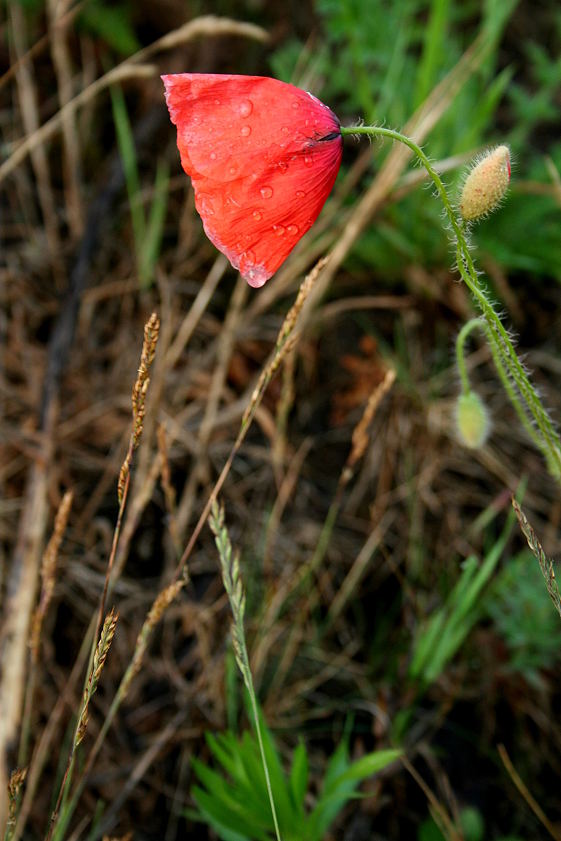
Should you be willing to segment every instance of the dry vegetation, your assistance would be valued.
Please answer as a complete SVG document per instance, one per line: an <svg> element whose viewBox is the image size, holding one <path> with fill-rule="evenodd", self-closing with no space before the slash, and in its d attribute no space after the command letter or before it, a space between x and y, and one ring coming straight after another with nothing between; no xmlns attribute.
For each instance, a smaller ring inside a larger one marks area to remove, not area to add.
<svg viewBox="0 0 561 841"><path fill-rule="evenodd" d="M417 630L456 583L462 559L486 554L504 525L512 494L525 482L524 509L548 554L557 552L561 513L559 488L528 441L494 373L486 344L475 342L468 361L476 387L494 418L491 438L483 450L469 453L455 440L454 405L458 385L453 356L453 337L474 308L451 268L409 262L389 285L374 266L353 270L347 259L359 235L419 184L407 171L409 152L395 148L371 174L372 148L349 144L346 171L317 225L274 279L259 293L249 289L203 236L188 179L181 173L158 74L186 69L267 73L266 55L286 38L291 24L270 2L260 10L265 29L245 22L243 4L232 4L230 20L188 17L183 3L139 4L133 18L144 44L155 44L121 63L97 35L76 25L80 4L51 0L31 13L16 1L3 6L2 141L0 431L2 589L0 781L4 792L13 768L29 766L22 793L23 838L45 838L75 729L82 727L78 766L89 772L67 838L86 838L100 800L106 805L95 837L133 832L134 839L213 837L181 814L190 802L191 757L208 758L203 733L247 725L229 643L229 610L212 535L203 518L219 476L230 536L239 549L247 598L246 623L253 675L266 720L285 751L305 738L315 783L347 726L353 755L394 744L396 718L407 711L411 718L402 741L411 767L393 767L365 788L370 797L350 803L333 838L414 838L431 805L448 813L458 839L458 810L471 804L483 812L491 839L510 833L524 839L545 838L543 821L535 817L526 785L546 813L552 837L561 838L559 671L546 665L536 683L508 667L509 651L486 614L458 656L421 698L406 675ZM554 417L561 417L559 374L561 291L553 279L532 288L521 273L510 278L490 255L485 261ZM157 161L170 164L163 236L150 280L140 289L138 258L108 87L122 84L135 137L143 213L154 204ZM430 147L430 134L482 59L476 43L412 116L405 130ZM80 721L94 627L104 621L102 595L107 585L106 609L114 606L119 617L105 663ZM160 322L148 386L137 389L134 421L130 407L146 322L154 311ZM287 344L281 328L305 275L329 252L318 268ZM523 549L524 538L514 529L501 563ZM119 476L128 451L131 472ZM110 714L108 738L97 739Z"/></svg>

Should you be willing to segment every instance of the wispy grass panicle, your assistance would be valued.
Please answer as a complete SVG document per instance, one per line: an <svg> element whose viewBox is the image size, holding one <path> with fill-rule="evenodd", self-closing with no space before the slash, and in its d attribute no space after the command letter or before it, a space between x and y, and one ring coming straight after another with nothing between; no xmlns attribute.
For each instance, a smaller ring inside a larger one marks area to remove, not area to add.
<svg viewBox="0 0 561 841"><path fill-rule="evenodd" d="M41 593L31 621L29 644L31 654L28 678L26 683L24 704L18 752L18 764L23 767L28 760L33 708L39 668L39 663L41 636L44 619L47 613L54 591L56 576L56 566L61 543L66 529L73 499L73 491L67 491L64 495L57 510L52 534L43 554L41 565Z"/></svg>
<svg viewBox="0 0 561 841"><path fill-rule="evenodd" d="M118 619L118 615L113 607L106 616L94 656L92 668L89 675L83 698L82 705L76 731L75 742L75 746L79 746L85 735L89 718L89 705L93 696L96 692L100 677L108 655L109 651L115 632Z"/></svg>
<svg viewBox="0 0 561 841"><path fill-rule="evenodd" d="M119 503L123 499L125 488L129 480L133 452L139 445L143 429L146 396L150 380L149 373L155 355L160 329L160 320L156 313L152 313L145 325L144 332L144 338L139 368L132 392L132 403L133 427L128 451L120 471L118 483L118 493Z"/></svg>
<svg viewBox="0 0 561 841"><path fill-rule="evenodd" d="M274 349L258 380L249 403L245 410L240 427L237 440L241 443L267 388L286 356L293 351L298 339L296 328L302 311L323 269L328 261L328 256L319 260L301 284L295 301L284 319L278 334Z"/></svg>
<svg viewBox="0 0 561 841"><path fill-rule="evenodd" d="M105 618L95 650L83 695L82 702L76 725L65 771L60 787L55 807L51 815L49 830L47 836L47 841L51 841L56 830L62 803L67 798L71 781L76 752L86 733L89 717L89 707L91 700L97 689L103 668L105 664L115 632L118 619L118 613L112 608Z"/></svg>
<svg viewBox="0 0 561 841"><path fill-rule="evenodd" d="M30 639L30 645L32 660L36 663L39 655L40 637L42 624L52 598L55 582L56 564L61 543L66 529L73 498L73 491L67 491L63 496L56 515L52 534L43 555L41 566L41 595L32 620Z"/></svg>
<svg viewBox="0 0 561 841"><path fill-rule="evenodd" d="M27 774L27 768L17 768L11 773L8 784L8 814L4 837L4 841L10 841L13 835L16 824L20 799L21 790Z"/></svg>
<svg viewBox="0 0 561 841"><path fill-rule="evenodd" d="M352 435L352 448L347 460L347 465L349 469L353 469L362 458L366 450L369 440L369 429L378 408L382 400L392 387L396 377L395 369L389 368L386 372L382 381L377 384L370 394L364 410L360 420L354 429Z"/></svg>
<svg viewBox="0 0 561 841"><path fill-rule="evenodd" d="M233 616L233 621L231 629L234 651L237 663L248 691L250 691L252 681L244 633L244 620L246 600L241 577L238 553L234 553L225 524L224 508L214 501L209 520L210 527L214 535L220 561L222 578L229 601Z"/></svg>
<svg viewBox="0 0 561 841"><path fill-rule="evenodd" d="M516 515L520 527L527 541L529 548L538 561L543 576L546 584L547 591L558 613L561 617L561 593L556 579L553 561L546 555L536 534L517 500L512 497L512 505Z"/></svg>
<svg viewBox="0 0 561 841"><path fill-rule="evenodd" d="M133 655L109 708L104 718L94 743L81 770L71 797L66 804L65 822L73 814L90 772L121 705L128 693L132 681L141 669L149 642L156 627L161 620L165 612L187 581L187 575L185 577L168 585L156 598L148 614L138 635ZM59 841L59 836L54 837Z"/></svg>
<svg viewBox="0 0 561 841"><path fill-rule="evenodd" d="M132 418L133 422L127 454L121 468L118 481L118 488L119 510L113 536L111 550L106 569L103 591L101 595L98 610L97 623L92 645L92 652L90 656L90 664L95 656L94 647L99 636L104 614L111 575L117 551L130 482L130 471L134 451L138 447L143 428L146 396L150 380L149 375L151 366L154 359L159 335L160 323L158 315L153 311L144 328L144 336L138 373L132 391Z"/></svg>
<svg viewBox="0 0 561 841"><path fill-rule="evenodd" d="M148 614L138 635L132 660L127 669L118 690L119 699L124 698L128 692L131 682L141 669L147 647L154 630L167 609L187 582L187 577L173 582L158 594Z"/></svg>
<svg viewBox="0 0 561 841"><path fill-rule="evenodd" d="M233 616L233 622L231 628L233 645L236 661L241 673L250 699L254 720L254 724L260 751L274 827L277 841L281 841L281 838L268 766L261 729L259 713L250 665L244 629L245 597L241 575L238 554L234 553L225 522L224 508L213 499L209 520L210 527L215 537L215 542L219 555L223 582L230 604Z"/></svg>

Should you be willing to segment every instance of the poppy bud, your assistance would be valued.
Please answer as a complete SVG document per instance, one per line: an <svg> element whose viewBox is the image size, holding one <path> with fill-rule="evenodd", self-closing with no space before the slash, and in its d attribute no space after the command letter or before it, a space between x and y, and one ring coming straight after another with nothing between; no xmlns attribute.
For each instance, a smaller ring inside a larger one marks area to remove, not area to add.
<svg viewBox="0 0 561 841"><path fill-rule="evenodd" d="M507 146L501 145L488 152L476 162L473 168L468 175L464 184L460 200L460 212L464 220L469 221L478 220L492 211L499 205L507 190L511 174L510 159L510 151Z"/></svg>
<svg viewBox="0 0 561 841"><path fill-rule="evenodd" d="M464 445L473 449L480 448L485 442L490 430L490 423L487 409L478 395L472 391L459 395L456 405L456 422L459 438Z"/></svg>

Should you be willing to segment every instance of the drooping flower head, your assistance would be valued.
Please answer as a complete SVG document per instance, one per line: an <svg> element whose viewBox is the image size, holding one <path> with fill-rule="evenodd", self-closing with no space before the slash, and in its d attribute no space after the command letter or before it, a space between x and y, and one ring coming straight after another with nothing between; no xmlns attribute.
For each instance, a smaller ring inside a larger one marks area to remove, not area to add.
<svg viewBox="0 0 561 841"><path fill-rule="evenodd" d="M300 239L315 222L333 186L341 163L342 143L339 121L329 108L308 92L275 79L264 77L187 73L162 76L171 120L177 126L177 142L184 170L192 179L196 205L208 237L252 286L260 287L274 274Z"/></svg>

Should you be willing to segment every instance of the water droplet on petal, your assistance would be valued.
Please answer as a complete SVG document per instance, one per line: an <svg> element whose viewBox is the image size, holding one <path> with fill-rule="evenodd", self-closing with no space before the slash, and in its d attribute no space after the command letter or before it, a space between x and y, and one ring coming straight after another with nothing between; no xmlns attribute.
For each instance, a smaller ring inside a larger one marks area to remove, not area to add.
<svg viewBox="0 0 561 841"><path fill-rule="evenodd" d="M212 199L206 195L199 195L198 198L197 205L201 216L213 216L215 212Z"/></svg>
<svg viewBox="0 0 561 841"><path fill-rule="evenodd" d="M237 165L233 165L229 167L229 172L231 175L235 175L237 171Z"/></svg>
<svg viewBox="0 0 561 841"><path fill-rule="evenodd" d="M295 197L299 199L301 199L305 197L305 192L301 190L297 190L295 193Z"/></svg>
<svg viewBox="0 0 561 841"><path fill-rule="evenodd" d="M305 165L309 167L313 166L314 162L313 157L309 155L305 155L304 160Z"/></svg>
<svg viewBox="0 0 561 841"><path fill-rule="evenodd" d="M263 186L265 187L261 188L260 192L263 198L270 199L273 195L273 189L269 186Z"/></svg>
<svg viewBox="0 0 561 841"><path fill-rule="evenodd" d="M286 230L284 226L280 225L273 225L273 230L276 236L282 236L284 235Z"/></svg>
<svg viewBox="0 0 561 841"><path fill-rule="evenodd" d="M287 233L292 236L295 236L299 233L299 229L297 225L289 225L287 228Z"/></svg>
<svg viewBox="0 0 561 841"><path fill-rule="evenodd" d="M242 253L240 260L240 267L242 271L255 265L255 254L250 248L248 250Z"/></svg>
<svg viewBox="0 0 561 841"><path fill-rule="evenodd" d="M284 161L279 161L277 165L278 169L283 172L286 172L288 168L288 164Z"/></svg>
<svg viewBox="0 0 561 841"><path fill-rule="evenodd" d="M214 104L218 106L221 104L221 100L217 98L214 100Z"/></svg>
<svg viewBox="0 0 561 841"><path fill-rule="evenodd" d="M240 132L242 136L247 137L251 134L251 127L248 125L244 125L243 127L242 125Z"/></svg>
<svg viewBox="0 0 561 841"><path fill-rule="evenodd" d="M262 215L260 211L255 210L252 215L254 220L259 221L262 219Z"/></svg>
<svg viewBox="0 0 561 841"><path fill-rule="evenodd" d="M217 155L216 154L215 152L210 152L210 154L209 156L211 160L216 160Z"/></svg>
<svg viewBox="0 0 561 841"><path fill-rule="evenodd" d="M287 126L283 126L281 129L281 133L285 135L288 135L289 131L289 129Z"/></svg>
<svg viewBox="0 0 561 841"><path fill-rule="evenodd" d="M243 100L239 106L239 112L242 117L247 117L251 114L253 109L253 105L251 101L247 100Z"/></svg>
<svg viewBox="0 0 561 841"><path fill-rule="evenodd" d="M256 266L243 273L243 275L251 287L258 288L263 286L270 276L270 273L262 265L256 265Z"/></svg>
<svg viewBox="0 0 561 841"><path fill-rule="evenodd" d="M299 107L299 102L295 100L295 101L292 102L292 108L294 109L298 109Z"/></svg>

